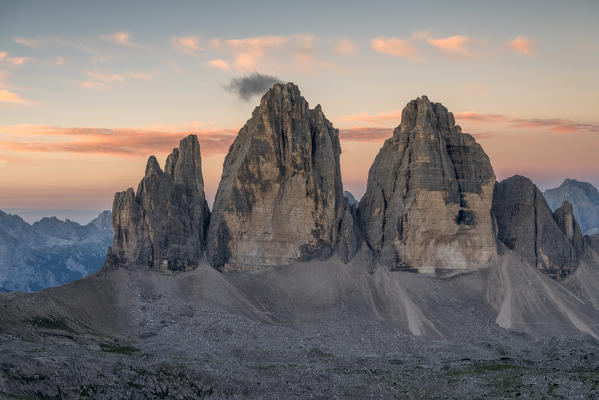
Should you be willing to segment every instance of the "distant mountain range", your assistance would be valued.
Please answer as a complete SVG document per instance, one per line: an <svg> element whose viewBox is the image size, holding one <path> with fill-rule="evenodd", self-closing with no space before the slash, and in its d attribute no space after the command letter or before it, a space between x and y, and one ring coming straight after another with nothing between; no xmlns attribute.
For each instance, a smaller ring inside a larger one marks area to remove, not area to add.
<svg viewBox="0 0 599 400"><path fill-rule="evenodd" d="M566 179L559 187L546 190L544 196L552 210L554 210L561 206L563 201L567 201L572 204L574 215L581 228L583 234L588 235L599 234L599 192L591 183L578 181L574 179Z"/></svg>
<svg viewBox="0 0 599 400"><path fill-rule="evenodd" d="M63 221L53 217L44 218L32 224L25 222L21 217L0 211L0 291L35 291L73 281L96 271L102 266L108 247L112 242L111 211L104 211L88 224L82 225L67 219Z"/></svg>

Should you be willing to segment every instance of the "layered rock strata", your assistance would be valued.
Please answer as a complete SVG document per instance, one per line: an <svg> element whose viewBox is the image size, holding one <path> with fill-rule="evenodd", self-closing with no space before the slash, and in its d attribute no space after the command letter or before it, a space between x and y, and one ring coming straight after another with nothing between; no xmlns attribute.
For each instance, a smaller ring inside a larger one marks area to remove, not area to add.
<svg viewBox="0 0 599 400"><path fill-rule="evenodd" d="M216 196L208 236L208 260L219 270L245 270L277 265L284 265L315 258L320 259L329 257L337 247L343 252L342 257L348 259L356 249L352 242L353 222L343 197L339 160L340 148L338 132L326 118L319 104L312 110L293 83L275 85L264 96L230 148L224 163L222 176ZM342 245L338 240L349 241Z"/></svg>
<svg viewBox="0 0 599 400"><path fill-rule="evenodd" d="M107 264L131 266L138 265L165 270L186 270L197 266L204 253L206 232L210 217L210 213L205 197L201 162L200 147L196 135L189 135L181 141L179 146L167 157L164 172L160 167L155 157L151 156L148 160L144 177L141 181L136 192L131 188L115 194L112 218L114 234L114 242L107 259Z"/></svg>
<svg viewBox="0 0 599 400"><path fill-rule="evenodd" d="M442 104L430 102L426 95L408 103L402 113L401 124L395 129L391 138L386 141L370 169L366 193L360 202L359 211L361 221L368 243L375 253L379 263L392 269L416 269L423 272L434 271L438 269L466 269L484 266L496 259L497 249L491 207L495 176L487 156L471 135L462 133L460 127L455 125L454 117Z"/></svg>

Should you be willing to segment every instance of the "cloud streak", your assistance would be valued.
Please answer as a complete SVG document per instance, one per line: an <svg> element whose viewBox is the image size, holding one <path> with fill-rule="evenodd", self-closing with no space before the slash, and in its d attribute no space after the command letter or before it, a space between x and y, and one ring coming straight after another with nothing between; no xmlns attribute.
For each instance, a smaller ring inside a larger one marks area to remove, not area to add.
<svg viewBox="0 0 599 400"><path fill-rule="evenodd" d="M244 77L233 78L228 85L225 86L225 89L237 95L242 101L249 101L254 96L263 94L276 83L280 83L282 81L277 77L268 75L264 75L257 72Z"/></svg>
<svg viewBox="0 0 599 400"><path fill-rule="evenodd" d="M503 125L507 125L513 128L522 129L546 129L560 133L580 133L584 132L599 133L599 124L586 123L560 118L530 118L500 114L488 114L473 112L453 113L457 121L465 121L473 123ZM381 111L376 114L369 114L365 112L339 117L340 121L355 123L370 124L374 126L389 125L395 126L400 123L402 110L397 110L388 111Z"/></svg>
<svg viewBox="0 0 599 400"><path fill-rule="evenodd" d="M340 135L339 137L341 141L373 142L381 142L391 137L393 132L393 128L383 127L353 127L355 128L340 129Z"/></svg>
<svg viewBox="0 0 599 400"><path fill-rule="evenodd" d="M26 100L22 98L21 98L19 94L5 89L0 89L0 103L9 103L25 105L31 104Z"/></svg>
<svg viewBox="0 0 599 400"><path fill-rule="evenodd" d="M371 40L371 46L373 50L383 54L415 60L419 60L420 58L418 52L414 46L406 40L399 38L390 38L378 37Z"/></svg>
<svg viewBox="0 0 599 400"><path fill-rule="evenodd" d="M237 130L231 129L206 129L189 132L180 132L167 130L91 128L81 127L70 128L46 126L19 125L0 127L0 133L10 136L0 143L0 147L17 152L61 152L85 154L102 154L120 156L145 156L152 153L168 152L175 147L180 139L191 133L197 134L201 147L204 156L226 152L236 135Z"/></svg>
<svg viewBox="0 0 599 400"><path fill-rule="evenodd" d="M130 35L127 31L120 31L112 34L107 34L99 36L101 40L112 43L127 47L140 47L141 45L132 41Z"/></svg>
<svg viewBox="0 0 599 400"><path fill-rule="evenodd" d="M0 62L7 65L16 66L21 66L27 62L31 61L34 59L27 57L18 57L10 56L7 52L3 51L0 51Z"/></svg>
<svg viewBox="0 0 599 400"><path fill-rule="evenodd" d="M257 68L259 61L271 50L282 47L290 42L291 38L286 36L262 36L234 39L210 38L202 38L198 36L181 36L172 38L171 42L174 47L186 54L194 56L199 56L202 52L211 51L232 57L231 61L226 63L234 66L237 70L244 71L248 71Z"/></svg>
<svg viewBox="0 0 599 400"><path fill-rule="evenodd" d="M474 56L468 47L473 41L469 36L457 35L448 37L444 38L426 38L427 42L432 46L446 53L463 56L470 57Z"/></svg>
<svg viewBox="0 0 599 400"><path fill-rule="evenodd" d="M584 132L599 133L599 124L584 123L560 118L527 118L498 114L484 114L472 112L455 113L456 120L470 121L477 123L498 123L510 125L512 127L522 129L548 129L560 133L579 133Z"/></svg>

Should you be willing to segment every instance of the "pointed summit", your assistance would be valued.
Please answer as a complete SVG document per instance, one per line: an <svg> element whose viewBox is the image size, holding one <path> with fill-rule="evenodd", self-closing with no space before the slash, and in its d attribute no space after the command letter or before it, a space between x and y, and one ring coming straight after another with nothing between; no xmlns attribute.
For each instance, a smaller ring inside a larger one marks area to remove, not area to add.
<svg viewBox="0 0 599 400"><path fill-rule="evenodd" d="M397 133L403 133L415 130L427 131L428 130L435 130L443 134L452 133L457 133L461 132L460 127L455 125L455 120L453 114L446 109L442 104L430 102L427 96L424 95L409 102L402 111L402 119Z"/></svg>
<svg viewBox="0 0 599 400"><path fill-rule="evenodd" d="M209 261L220 270L252 269L292 263L317 258L328 258L337 246L340 223L346 214L341 180L339 160L340 148L338 132L324 116L319 106L312 111L296 85L289 83L274 85L263 97L231 146L223 167L223 173L216 196L208 236ZM346 259L348 246L344 246L342 258ZM353 220L343 225L352 228ZM355 249L349 246L351 253Z"/></svg>
<svg viewBox="0 0 599 400"><path fill-rule="evenodd" d="M147 178L153 175L160 175L163 173L156 158L152 154L148 159L145 172L145 177Z"/></svg>
<svg viewBox="0 0 599 400"><path fill-rule="evenodd" d="M477 268L488 264L496 258L496 248L491 209L492 196L495 177L488 158L482 149L470 135L462 134L451 113L441 104L431 102L425 95L409 102L403 110L401 124L394 130L393 137L387 140L377 156L369 172L367 190L360 203L359 213L367 239L380 263L390 268L413 269L429 271L446 268L453 269Z"/></svg>
<svg viewBox="0 0 599 400"><path fill-rule="evenodd" d="M169 155L163 173L154 155L148 159L145 175L138 187L137 194L131 189L116 194L113 205L113 219L114 243L107 260L107 265L143 266L168 270L184 270L197 266L204 251L206 229L210 215L205 197L199 144L196 135L190 135L181 141L179 147Z"/></svg>

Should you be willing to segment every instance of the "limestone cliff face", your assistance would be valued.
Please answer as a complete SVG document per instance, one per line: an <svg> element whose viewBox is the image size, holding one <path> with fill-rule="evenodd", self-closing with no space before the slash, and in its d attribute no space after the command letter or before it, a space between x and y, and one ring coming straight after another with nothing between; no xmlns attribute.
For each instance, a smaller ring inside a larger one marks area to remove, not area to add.
<svg viewBox="0 0 599 400"><path fill-rule="evenodd" d="M529 179L517 175L498 183L495 188L493 204L493 211L496 217L498 228L498 238L527 262L556 279L563 279L575 270L583 253L583 238L577 223L573 215L571 204L566 202L553 214L540 190Z"/></svg>
<svg viewBox="0 0 599 400"><path fill-rule="evenodd" d="M206 232L210 214L205 198L201 162L200 148L196 135L190 135L182 140L179 146L168 157L163 172L154 156L148 159L145 174L139 185L136 194L131 187L126 191L115 194L113 206L113 219L114 241L107 260L108 265L139 265L166 270L183 270L196 267L204 252Z"/></svg>
<svg viewBox="0 0 599 400"><path fill-rule="evenodd" d="M393 137L387 140L377 156L370 170L366 193L360 202L359 211L361 221L368 243L375 252L379 262L390 268L416 268L422 271L429 271L439 268L463 269L481 267L493 261L497 253L493 219L491 214L492 196L495 177L487 155L470 135L462 133L460 127L456 126L453 115L442 104L430 102L427 97L423 96L412 101L404 108L400 125L394 130Z"/></svg>
<svg viewBox="0 0 599 400"><path fill-rule="evenodd" d="M295 84L275 84L264 96L230 148L223 167L223 172L215 200L208 236L208 254L213 266L221 270L245 270L277 265L283 265L313 258L327 258L338 245L338 233L345 218L344 229L352 225L347 216L342 187L339 162L340 148L338 132L325 117L319 105L311 110Z"/></svg>

